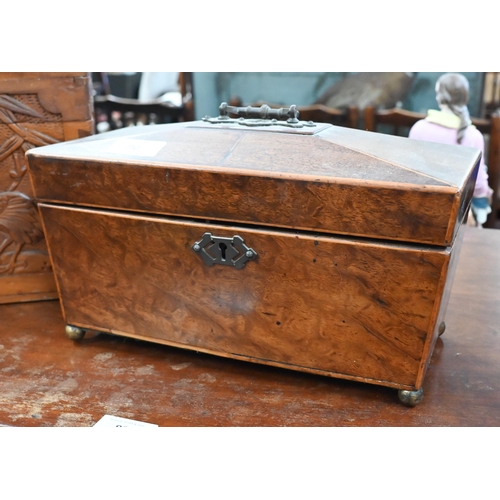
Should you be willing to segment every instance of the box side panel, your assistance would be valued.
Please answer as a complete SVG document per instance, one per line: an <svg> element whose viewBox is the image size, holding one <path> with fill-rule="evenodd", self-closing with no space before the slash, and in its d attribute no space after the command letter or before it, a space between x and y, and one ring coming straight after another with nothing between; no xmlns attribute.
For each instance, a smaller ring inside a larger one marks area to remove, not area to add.
<svg viewBox="0 0 500 500"><path fill-rule="evenodd" d="M440 334L443 333L446 326L446 313L456 270L462 245L465 229L465 224L459 224L459 229L453 245L449 250L449 254L444 263L433 313L431 322L427 340L424 350L421 367L416 386L416 390L420 388L422 384L431 359L435 344Z"/></svg>
<svg viewBox="0 0 500 500"><path fill-rule="evenodd" d="M123 163L82 161L42 157L35 154L29 156L30 171L38 200L79 205L200 218L349 235L446 246L451 213L456 202L456 188L428 189L398 185L340 182L244 174L207 171L195 168L178 168L159 165L143 166Z"/></svg>
<svg viewBox="0 0 500 500"><path fill-rule="evenodd" d="M451 244L455 239L463 224L466 220L470 207L476 182L479 165L479 159L475 168L471 173L461 192L457 194L454 210L452 211L450 219L450 226L448 232L447 241Z"/></svg>
<svg viewBox="0 0 500 500"><path fill-rule="evenodd" d="M42 205L41 209L67 321L75 325L267 364L400 388L414 388L420 367L445 257L442 252L412 249L401 245L377 245L323 236L314 237L284 232L201 224L158 217L141 217L124 214ZM259 255L242 269L224 265L208 266L191 247L206 231L224 239L238 235Z"/></svg>

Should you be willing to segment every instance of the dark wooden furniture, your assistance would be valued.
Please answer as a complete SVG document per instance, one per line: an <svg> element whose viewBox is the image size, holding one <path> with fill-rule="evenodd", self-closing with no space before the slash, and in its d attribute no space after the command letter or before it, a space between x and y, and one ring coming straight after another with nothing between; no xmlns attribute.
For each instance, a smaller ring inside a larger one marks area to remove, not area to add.
<svg viewBox="0 0 500 500"><path fill-rule="evenodd" d="M490 118L486 119L478 118L472 118L472 122L483 135L485 140L485 162L488 166L489 184L493 190L492 203L492 211L483 227L494 228L499 227L500 217L500 115L494 114ZM364 129L370 131L383 131L383 132L407 137L410 129L417 121L425 118L425 114L412 112L398 108L386 110L381 110L370 106L365 109L364 114Z"/></svg>
<svg viewBox="0 0 500 500"><path fill-rule="evenodd" d="M57 298L57 292L36 208L32 199L33 194L27 171L25 152L31 148L84 137L93 133L93 126L90 76L86 73L0 73L0 303Z"/></svg>
<svg viewBox="0 0 500 500"><path fill-rule="evenodd" d="M500 73L496 72L486 72L484 74L481 116L488 118L497 113L500 108Z"/></svg>
<svg viewBox="0 0 500 500"><path fill-rule="evenodd" d="M493 114L487 121L487 123L482 129L480 124L476 125L485 135L488 144L487 148L488 154L487 160L489 180L488 181L490 186L493 190L492 201L492 212L488 217L488 219L484 226L490 228L500 228L500 114Z"/></svg>
<svg viewBox="0 0 500 500"><path fill-rule="evenodd" d="M354 106L350 106L342 110L331 108L321 104L314 104L309 106L299 106L298 108L301 120L311 121L323 123L328 123L336 125L346 126L352 128L357 128L359 121L359 112L358 108Z"/></svg>
<svg viewBox="0 0 500 500"><path fill-rule="evenodd" d="M478 151L430 143L423 147L413 141L323 124L297 123L295 115L284 122L219 119L117 131L67 145L55 145L28 152L29 164L56 274L69 336L80 339L86 330L100 330L229 357L396 388L404 402L415 405L421 395L422 382L438 335L442 333L450 283L460 246L460 228L472 195Z"/></svg>
<svg viewBox="0 0 500 500"><path fill-rule="evenodd" d="M424 384L425 398L415 409L395 404L395 394L391 389L217 357L167 346L105 334L94 336L89 334L79 343L68 342L63 333L65 324L57 301L0 305L1 320L0 337L0 424L15 426L93 426L105 413L170 427L262 426L291 427L422 427L500 427L500 315L499 294L500 272L500 231L466 228L448 308L446 332L437 341ZM400 448L399 436L395 445Z"/></svg>
<svg viewBox="0 0 500 500"><path fill-rule="evenodd" d="M378 109L373 106L367 106L364 110L364 129L371 132L380 131L380 126L384 126L388 128L388 133L394 135L408 137L409 129L418 121L425 118L425 114L413 112L399 108L385 109Z"/></svg>
<svg viewBox="0 0 500 500"><path fill-rule="evenodd" d="M300 120L317 122L322 123L328 123L333 125L350 127L351 128L358 128L359 124L359 109L354 106L350 106L343 109L333 108L320 104L315 104L311 105L307 105L297 106ZM270 104L263 101L259 101L251 105L254 107L259 107L266 104L273 109L278 109L283 107L282 105L274 104ZM238 106L242 104L237 99L233 104Z"/></svg>
<svg viewBox="0 0 500 500"><path fill-rule="evenodd" d="M105 93L101 95L94 95L94 103L96 114L96 120L108 124L110 130L139 124L144 125L155 123L173 123L183 121L190 121L194 119L193 84L192 73L179 73L179 85L182 98L182 105L178 106L163 97L146 101L133 98L122 97L113 95L109 86L104 84L102 88ZM101 78L106 82L106 73Z"/></svg>
<svg viewBox="0 0 500 500"><path fill-rule="evenodd" d="M383 109L378 109L372 106L367 106L364 111L364 129L368 131L380 131L381 127L387 127L388 132L394 135L407 137L410 129L416 122L426 117L426 114L409 111L401 108ZM487 139L492 132L493 122L491 119L478 118L472 117L471 119L473 124ZM489 159L488 149L485 152L486 159Z"/></svg>

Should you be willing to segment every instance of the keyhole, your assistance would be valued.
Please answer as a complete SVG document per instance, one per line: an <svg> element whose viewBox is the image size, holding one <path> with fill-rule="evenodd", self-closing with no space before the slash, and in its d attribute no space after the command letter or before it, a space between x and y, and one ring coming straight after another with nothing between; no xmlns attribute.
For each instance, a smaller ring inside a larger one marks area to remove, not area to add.
<svg viewBox="0 0 500 500"><path fill-rule="evenodd" d="M226 252L227 246L225 243L221 242L219 244L219 249L221 254L221 258L224 262L226 259Z"/></svg>

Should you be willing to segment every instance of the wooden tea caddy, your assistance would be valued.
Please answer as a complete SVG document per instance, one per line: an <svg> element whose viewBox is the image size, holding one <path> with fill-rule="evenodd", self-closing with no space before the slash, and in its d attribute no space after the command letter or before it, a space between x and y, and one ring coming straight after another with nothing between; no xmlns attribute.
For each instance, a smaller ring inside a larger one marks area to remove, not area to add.
<svg viewBox="0 0 500 500"><path fill-rule="evenodd" d="M233 108L222 104L220 117L191 122L130 128L69 142L34 149L27 152L32 182L40 210L69 337L80 340L87 330L96 330L232 358L399 389L400 401L412 407L422 400L422 383L437 338L444 330L444 315L461 241L461 227L468 211L476 179L480 151L469 148L443 145L299 120L294 106L278 110L263 108Z"/></svg>

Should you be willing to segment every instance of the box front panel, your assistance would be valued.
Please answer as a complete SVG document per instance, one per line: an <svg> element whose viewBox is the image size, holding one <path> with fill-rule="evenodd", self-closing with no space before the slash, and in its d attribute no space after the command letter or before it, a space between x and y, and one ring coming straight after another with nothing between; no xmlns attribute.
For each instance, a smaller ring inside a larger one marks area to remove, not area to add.
<svg viewBox="0 0 500 500"><path fill-rule="evenodd" d="M397 387L413 387L416 382L427 336L433 332L432 318L442 270L450 256L447 251L363 242L345 239L272 230L260 230L157 217L42 205L41 210L67 323L244 359ZM220 238L239 237L259 255L241 268L218 264L208 266L192 247L207 231Z"/></svg>

